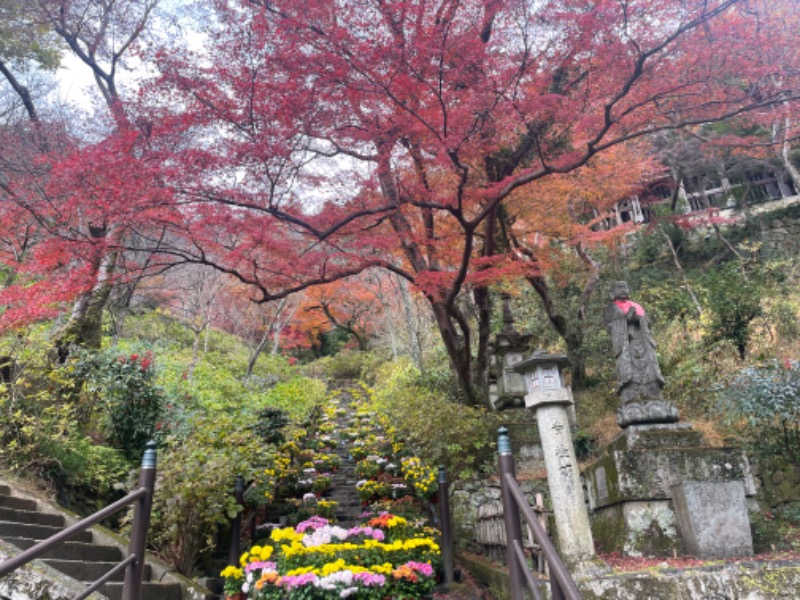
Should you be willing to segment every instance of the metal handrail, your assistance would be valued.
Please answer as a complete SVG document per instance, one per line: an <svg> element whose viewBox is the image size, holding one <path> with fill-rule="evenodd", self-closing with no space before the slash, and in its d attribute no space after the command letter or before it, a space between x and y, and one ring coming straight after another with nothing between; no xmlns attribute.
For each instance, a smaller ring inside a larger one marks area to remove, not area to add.
<svg viewBox="0 0 800 600"><path fill-rule="evenodd" d="M439 465L438 482L439 512L439 527L441 534L441 551L444 580L444 584L449 587L454 581L454 544L448 486L445 467Z"/></svg>
<svg viewBox="0 0 800 600"><path fill-rule="evenodd" d="M549 564L551 576L556 579L569 600L580 600L582 596L577 587L565 564L561 559L556 549L524 495L518 483L511 474L506 473L504 478L510 492L514 498L516 504L527 524L532 529L534 538ZM521 548L519 541L515 540L516 544Z"/></svg>
<svg viewBox="0 0 800 600"><path fill-rule="evenodd" d="M242 507L238 510L236 515L231 522L231 535L229 548L228 565L238 565L241 552L241 537L242 517L244 510L244 483L243 476L240 474L236 476L234 488L234 497L237 504ZM252 514L250 518L255 518Z"/></svg>
<svg viewBox="0 0 800 600"><path fill-rule="evenodd" d="M582 596L567 568L515 479L514 461L506 429L501 427L498 443L498 467L500 478L507 546L507 559L509 567L511 594L512 600L524 600L524 589L527 585L536 600L540 600L542 596L529 570L522 546L522 536L519 516L521 512L550 568L551 597L555 600L582 600Z"/></svg>
<svg viewBox="0 0 800 600"><path fill-rule="evenodd" d="M0 562L0 577L7 575L75 536L131 504L135 503L131 537L127 556L123 560L94 582L90 583L84 591L76 596L73 600L81 600L96 590L116 574L125 568L125 579L123 591L123 600L141 600L141 584L144 567L145 547L155 486L156 464L156 442L148 442L142 462L139 480L139 487L121 499L83 519L15 556Z"/></svg>

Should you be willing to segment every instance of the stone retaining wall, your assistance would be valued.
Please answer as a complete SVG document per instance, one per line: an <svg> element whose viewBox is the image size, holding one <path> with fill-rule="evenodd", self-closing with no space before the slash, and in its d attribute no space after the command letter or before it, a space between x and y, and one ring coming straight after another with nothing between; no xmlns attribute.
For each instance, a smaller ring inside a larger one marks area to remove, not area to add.
<svg viewBox="0 0 800 600"><path fill-rule="evenodd" d="M800 206L793 206L774 216L764 215L760 220L758 237L762 244L761 253L767 257L777 256L790 256L800 254Z"/></svg>
<svg viewBox="0 0 800 600"><path fill-rule="evenodd" d="M800 465L784 465L781 469L774 466L763 466L756 463L757 476L760 486L758 495L761 508L773 510L790 505L796 506L800 511Z"/></svg>
<svg viewBox="0 0 800 600"><path fill-rule="evenodd" d="M656 567L644 572L617 574L576 581L585 600L684 600L707 599L750 600L794 600L800 589L800 564L789 562L741 562L715 565L693 569L674 569L666 567ZM509 597L508 573L502 566L488 562L484 558L463 552L459 557L461 564L492 590L498 597ZM539 589L550 599L549 586L543 585Z"/></svg>

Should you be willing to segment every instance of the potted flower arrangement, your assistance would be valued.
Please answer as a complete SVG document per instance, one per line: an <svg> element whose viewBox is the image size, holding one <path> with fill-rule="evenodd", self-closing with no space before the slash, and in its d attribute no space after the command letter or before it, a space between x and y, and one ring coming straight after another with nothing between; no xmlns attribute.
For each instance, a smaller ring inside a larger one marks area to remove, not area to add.
<svg viewBox="0 0 800 600"><path fill-rule="evenodd" d="M245 600L246 594L242 592L242 586L244 582L244 573L243 569L229 564L220 574L224 581L224 590L227 600Z"/></svg>
<svg viewBox="0 0 800 600"><path fill-rule="evenodd" d="M312 463L318 472L336 471L339 467L341 462L338 456L330 454L319 453L314 455Z"/></svg>
<svg viewBox="0 0 800 600"><path fill-rule="evenodd" d="M391 496L391 485L383 481L367 480L361 480L356 485L357 492L362 504L367 504L372 501Z"/></svg>
<svg viewBox="0 0 800 600"><path fill-rule="evenodd" d="M432 592L435 582L433 569L431 565L423 562L410 561L399 566L392 571L394 598L398 600L415 599L428 596Z"/></svg>
<svg viewBox="0 0 800 600"><path fill-rule="evenodd" d="M377 477L381 471L381 467L378 463L367 458L358 462L355 467L355 475L360 478L367 479L371 479Z"/></svg>
<svg viewBox="0 0 800 600"><path fill-rule="evenodd" d="M249 600L331 600L350 597L365 600L409 600L429 597L435 582L435 565L439 558L439 548L434 539L407 525L405 519L386 513L376 520L377 527L366 525L343 529L318 516L309 518L296 526L272 530L269 545L252 548L241 557ZM384 533L391 530L396 533L391 539ZM268 549L274 545L274 558Z"/></svg>
<svg viewBox="0 0 800 600"><path fill-rule="evenodd" d="M402 468L403 474L408 485L414 489L416 496L422 499L430 499L436 494L437 488L436 471L432 468L425 466L418 457L411 457L402 459Z"/></svg>
<svg viewBox="0 0 800 600"><path fill-rule="evenodd" d="M324 475L320 475L313 481L312 486L312 491L318 496L319 496L329 489L331 485L331 477Z"/></svg>
<svg viewBox="0 0 800 600"><path fill-rule="evenodd" d="M332 519L338 507L338 502L333 500L329 500L319 499L316 505L315 515L328 519Z"/></svg>

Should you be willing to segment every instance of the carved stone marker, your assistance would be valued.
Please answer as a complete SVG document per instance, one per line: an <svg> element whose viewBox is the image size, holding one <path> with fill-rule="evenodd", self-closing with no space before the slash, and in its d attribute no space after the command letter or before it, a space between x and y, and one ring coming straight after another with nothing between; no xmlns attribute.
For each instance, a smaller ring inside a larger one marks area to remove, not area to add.
<svg viewBox="0 0 800 600"><path fill-rule="evenodd" d="M548 486L553 507L560 553L569 567L578 572L583 572L593 567L591 562L595 555L590 523L572 439L568 407L573 404L571 390L562 382L560 370L569 364L566 356L548 354L539 351L513 368L524 376L526 388L525 405L535 411L547 473Z"/></svg>
<svg viewBox="0 0 800 600"><path fill-rule="evenodd" d="M678 421L679 417L677 409L672 402L664 399L662 392L664 381L659 368L655 341L649 330L648 319L643 308L638 304L630 300L628 284L622 280L614 283L611 293L611 301L604 311L604 322L611 338L613 355L615 359L619 385L617 391L622 400L622 404L617 414L618 425L624 428L633 424L662 423L673 423Z"/></svg>

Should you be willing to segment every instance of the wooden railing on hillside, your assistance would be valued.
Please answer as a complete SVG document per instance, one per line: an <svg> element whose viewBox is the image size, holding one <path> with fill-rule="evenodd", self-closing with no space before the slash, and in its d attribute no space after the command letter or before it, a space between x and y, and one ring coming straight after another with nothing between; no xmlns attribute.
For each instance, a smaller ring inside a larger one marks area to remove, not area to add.
<svg viewBox="0 0 800 600"><path fill-rule="evenodd" d="M149 442L145 451L140 469L139 487L121 499L50 537L36 544L18 555L0 562L0 577L5 576L72 538L79 533L115 514L130 505L134 503L134 516L128 552L128 556L98 579L87 586L85 590L76 596L72 600L82 600L97 590L114 576L124 570L125 572L122 600L141 600L141 593L145 559L146 540L149 527L156 476L156 442Z"/></svg>
<svg viewBox="0 0 800 600"><path fill-rule="evenodd" d="M523 548L523 540L520 513L526 522L549 567L551 594L552 600L582 600L582 596L566 566L561 559L534 511L528 502L515 478L514 461L507 429L500 427L498 439L498 469L500 480L507 545L507 560L509 568L510 588L512 600L524 600L526 586L536 600L542 600L543 596L529 566Z"/></svg>

